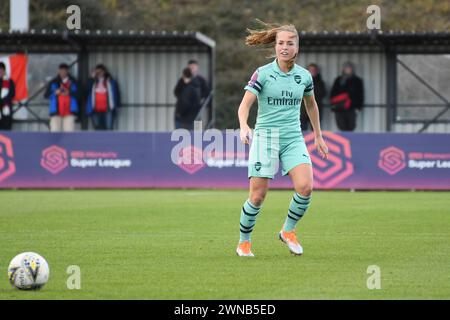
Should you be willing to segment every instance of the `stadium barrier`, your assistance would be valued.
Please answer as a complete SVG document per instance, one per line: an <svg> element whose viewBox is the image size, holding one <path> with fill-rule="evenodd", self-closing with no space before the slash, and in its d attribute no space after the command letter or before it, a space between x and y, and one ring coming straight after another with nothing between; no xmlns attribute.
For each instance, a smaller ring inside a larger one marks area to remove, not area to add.
<svg viewBox="0 0 450 320"><path fill-rule="evenodd" d="M226 131L210 130L205 132L151 133L101 132L51 133L0 132L0 188L244 188L248 187L247 170L248 148L239 142L237 131ZM314 165L314 188L319 189L423 189L450 190L450 134L396 134L342 133L324 132L324 137L330 149L329 160L322 160L314 149L314 137L311 133L304 136ZM292 188L290 180L279 173L270 186L276 188Z"/></svg>

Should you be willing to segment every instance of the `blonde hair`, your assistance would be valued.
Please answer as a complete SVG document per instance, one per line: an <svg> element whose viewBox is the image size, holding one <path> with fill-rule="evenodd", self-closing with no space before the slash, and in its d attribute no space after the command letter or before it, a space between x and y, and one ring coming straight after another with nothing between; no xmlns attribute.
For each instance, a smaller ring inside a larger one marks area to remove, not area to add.
<svg viewBox="0 0 450 320"><path fill-rule="evenodd" d="M256 20L263 28L256 30L247 28L248 35L245 40L245 44L248 46L254 46L263 45L267 47L273 46L276 44L276 40L278 32L285 31L295 34L297 42L297 46L299 46L299 36L297 31L294 25L290 24L284 25L273 23L267 23L257 19ZM293 66L297 58L298 52L294 56L288 63L288 67L290 70ZM273 57L276 55L272 55L269 57Z"/></svg>

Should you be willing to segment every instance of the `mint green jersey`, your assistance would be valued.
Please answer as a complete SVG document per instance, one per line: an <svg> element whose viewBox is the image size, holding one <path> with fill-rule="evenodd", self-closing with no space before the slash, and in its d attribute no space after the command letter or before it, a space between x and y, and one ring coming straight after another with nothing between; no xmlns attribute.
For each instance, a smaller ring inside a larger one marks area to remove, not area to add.
<svg viewBox="0 0 450 320"><path fill-rule="evenodd" d="M297 138L302 135L300 125L300 108L303 97L313 95L313 84L312 77L308 70L296 64L288 73L281 71L276 60L274 61L257 69L252 76L245 89L255 94L258 98L258 112L255 130L264 129L278 129L280 138Z"/></svg>

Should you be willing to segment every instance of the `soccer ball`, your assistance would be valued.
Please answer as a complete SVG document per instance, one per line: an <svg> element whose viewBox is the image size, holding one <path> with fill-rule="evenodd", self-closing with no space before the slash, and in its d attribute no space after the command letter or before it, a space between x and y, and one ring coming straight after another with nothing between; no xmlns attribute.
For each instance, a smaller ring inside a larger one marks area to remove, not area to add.
<svg viewBox="0 0 450 320"><path fill-rule="evenodd" d="M12 259L8 268L8 277L11 284L15 287L22 290L34 290L42 288L48 281L49 277L49 267L47 261L43 257L36 253L30 252L26 252L18 255Z"/></svg>

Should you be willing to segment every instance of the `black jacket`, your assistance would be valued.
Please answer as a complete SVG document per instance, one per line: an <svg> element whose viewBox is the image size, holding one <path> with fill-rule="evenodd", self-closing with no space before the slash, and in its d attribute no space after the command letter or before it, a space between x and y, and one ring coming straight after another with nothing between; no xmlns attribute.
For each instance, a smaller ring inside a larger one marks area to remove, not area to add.
<svg viewBox="0 0 450 320"><path fill-rule="evenodd" d="M184 123L188 123L194 121L201 107L200 102L200 93L196 84L193 80L187 84L183 83L181 91L177 97L177 100L175 112L175 116L177 120Z"/></svg>
<svg viewBox="0 0 450 320"><path fill-rule="evenodd" d="M326 89L324 81L322 79L320 74L317 74L317 76L313 77L314 95L319 111L319 116L321 121L323 114L322 108L323 110L323 99L325 98L326 94ZM307 113L305 104L304 103L302 99L301 110L300 109L301 114L301 125L303 129L307 129L308 127L309 117Z"/></svg>
<svg viewBox="0 0 450 320"><path fill-rule="evenodd" d="M363 108L364 100L364 88L362 79L355 75L350 76L345 82L344 84L341 84L342 75L337 77L333 85L330 96L331 97L335 96L342 93L347 92L351 100L351 104L349 110L353 110L357 109L360 110Z"/></svg>
<svg viewBox="0 0 450 320"><path fill-rule="evenodd" d="M318 105L319 109L321 109L323 102L324 97L325 99L326 93L326 89L324 81L322 79L320 74L317 74L317 76L313 78L314 93L315 99Z"/></svg>
<svg viewBox="0 0 450 320"><path fill-rule="evenodd" d="M205 99L209 94L209 87L206 80L201 76L197 75L191 81L198 91L199 95L201 99ZM186 85L182 78L180 78L177 83L174 89L174 94L178 100L179 99L183 90Z"/></svg>
<svg viewBox="0 0 450 320"><path fill-rule="evenodd" d="M201 99L205 99L209 94L209 87L206 80L200 75L196 75L192 80L200 92L200 95Z"/></svg>
<svg viewBox="0 0 450 320"><path fill-rule="evenodd" d="M182 78L179 78L179 79L174 89L174 94L178 101L181 97L181 94L186 85Z"/></svg>
<svg viewBox="0 0 450 320"><path fill-rule="evenodd" d="M14 99L15 93L15 86L14 82L10 79L8 79L9 83L9 90L8 94L4 97L2 98L0 95L0 107L2 107L5 105L12 106L12 100ZM2 83L0 83L0 90L1 92ZM1 78L0 81L3 81Z"/></svg>

